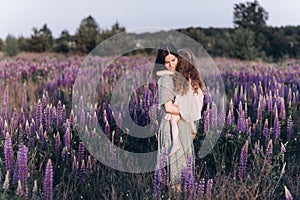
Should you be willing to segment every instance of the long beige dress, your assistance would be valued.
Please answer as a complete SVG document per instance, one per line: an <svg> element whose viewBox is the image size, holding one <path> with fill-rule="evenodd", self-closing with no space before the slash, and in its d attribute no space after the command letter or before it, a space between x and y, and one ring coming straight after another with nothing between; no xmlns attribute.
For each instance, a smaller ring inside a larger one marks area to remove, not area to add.
<svg viewBox="0 0 300 200"><path fill-rule="evenodd" d="M194 149L193 142L191 134L191 128L190 123L180 119L178 122L180 144L182 148L173 155L167 159L167 163L168 183L172 185L180 183L180 179L182 170L187 166L187 160L189 156L194 156ZM169 122L165 116L167 114L165 110L163 105L168 102L175 99L176 94L174 88L174 83L171 75L165 75L160 77L158 81L158 101L159 107L163 110L163 114L160 126L158 133L158 156L165 150L169 151L172 146L172 139L171 126Z"/></svg>

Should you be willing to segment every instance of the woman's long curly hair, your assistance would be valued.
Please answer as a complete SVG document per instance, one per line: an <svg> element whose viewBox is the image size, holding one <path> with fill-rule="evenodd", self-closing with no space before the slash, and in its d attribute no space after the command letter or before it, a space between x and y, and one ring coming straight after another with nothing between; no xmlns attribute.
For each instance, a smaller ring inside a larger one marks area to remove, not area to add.
<svg viewBox="0 0 300 200"><path fill-rule="evenodd" d="M189 89L189 84L190 84L194 92L194 93L198 94L198 90L200 89L203 91L204 87L204 83L201 78L199 73L196 67L195 68L196 64L195 59L193 54L190 50L186 49L180 49L182 50L178 50L179 57L178 58L178 64L176 68L176 72L173 78L176 92L181 95L186 95Z"/></svg>

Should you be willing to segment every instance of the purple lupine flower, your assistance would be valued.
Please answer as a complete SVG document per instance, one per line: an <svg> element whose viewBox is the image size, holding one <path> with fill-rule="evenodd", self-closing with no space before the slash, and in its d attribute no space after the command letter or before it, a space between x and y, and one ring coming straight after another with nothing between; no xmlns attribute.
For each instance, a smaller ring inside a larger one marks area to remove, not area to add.
<svg viewBox="0 0 300 200"><path fill-rule="evenodd" d="M223 97L222 99L222 103L220 109L218 120L219 125L222 127L224 126L226 118L225 103L225 101Z"/></svg>
<svg viewBox="0 0 300 200"><path fill-rule="evenodd" d="M25 116L24 110L25 109L21 108L19 117L18 122L22 127L24 126L26 121Z"/></svg>
<svg viewBox="0 0 300 200"><path fill-rule="evenodd" d="M4 190L8 190L9 188L9 183L10 175L10 171L8 170L6 170L5 180L3 184L3 188Z"/></svg>
<svg viewBox="0 0 300 200"><path fill-rule="evenodd" d="M238 117L238 121L237 123L238 131L241 132L245 133L246 131L246 122L244 112L242 108L242 103L241 100L239 104Z"/></svg>
<svg viewBox="0 0 300 200"><path fill-rule="evenodd" d="M42 147L43 146L47 143L46 142L44 134L43 126L41 123L39 129L38 134L39 138L42 143Z"/></svg>
<svg viewBox="0 0 300 200"><path fill-rule="evenodd" d="M61 157L62 155L62 161L64 162L68 162L69 156L68 149L69 148L65 146L62 150Z"/></svg>
<svg viewBox="0 0 300 200"><path fill-rule="evenodd" d="M67 121L66 125L66 129L64 135L64 145L67 149L68 152L70 149L71 136L69 124L68 126L69 123Z"/></svg>
<svg viewBox="0 0 300 200"><path fill-rule="evenodd" d="M86 168L86 172L89 174L93 173L92 172L92 167L91 156L88 156L88 159Z"/></svg>
<svg viewBox="0 0 300 200"><path fill-rule="evenodd" d="M287 99L288 102L291 102L292 100L292 91L291 87L289 87Z"/></svg>
<svg viewBox="0 0 300 200"><path fill-rule="evenodd" d="M207 182L206 189L206 198L207 200L211 199L212 190L213 184L213 179L209 179Z"/></svg>
<svg viewBox="0 0 300 200"><path fill-rule="evenodd" d="M86 168L84 159L82 160L81 161L81 166L80 164L79 174L80 180L84 179L84 175L86 172Z"/></svg>
<svg viewBox="0 0 300 200"><path fill-rule="evenodd" d="M287 121L287 140L290 141L292 139L293 135L293 121L290 114Z"/></svg>
<svg viewBox="0 0 300 200"><path fill-rule="evenodd" d="M189 155L187 160L187 164L185 173L184 188L186 194L188 198L189 199L193 199L195 193L195 189L194 186L195 186L193 170L193 156Z"/></svg>
<svg viewBox="0 0 300 200"><path fill-rule="evenodd" d="M230 101L228 115L227 114L227 119L226 124L229 125L233 125L234 121L235 121L234 116L233 104L232 99Z"/></svg>
<svg viewBox="0 0 300 200"><path fill-rule="evenodd" d="M209 133L210 127L210 105L208 102L207 108L204 112L203 120L204 126L204 133L207 133L205 134Z"/></svg>
<svg viewBox="0 0 300 200"><path fill-rule="evenodd" d="M49 105L47 103L47 107L46 105L44 116L45 114L45 127L47 131L49 131L51 127L51 120L52 122L51 113L51 109Z"/></svg>
<svg viewBox="0 0 300 200"><path fill-rule="evenodd" d="M84 159L84 146L83 142L80 142L78 146L78 157L77 155L78 159L79 162Z"/></svg>
<svg viewBox="0 0 300 200"><path fill-rule="evenodd" d="M270 139L269 143L268 143L266 151L266 156L269 164L270 163L271 165L272 161L273 149L273 146L272 139Z"/></svg>
<svg viewBox="0 0 300 200"><path fill-rule="evenodd" d="M217 127L218 119L217 106L213 101L212 106L212 107L210 111L210 116L212 128L216 128Z"/></svg>
<svg viewBox="0 0 300 200"><path fill-rule="evenodd" d="M18 179L20 182L22 186L21 188L22 194L21 196L23 196L27 197L28 195L28 189L27 185L28 175L28 151L27 147L22 144L20 146L19 144L19 149L17 157L18 171Z"/></svg>
<svg viewBox="0 0 300 200"><path fill-rule="evenodd" d="M43 121L43 107L42 103L40 99L39 98L36 106L36 113L35 117L36 127L37 128L41 127L39 126L42 125Z"/></svg>
<svg viewBox="0 0 300 200"><path fill-rule="evenodd" d="M36 131L35 127L36 127L34 119L32 117L30 124L30 130L29 137L28 146L29 148L33 148L35 144L34 143L34 138L36 134L35 131Z"/></svg>
<svg viewBox="0 0 300 200"><path fill-rule="evenodd" d="M78 162L75 155L73 156L72 169L72 174L77 174L78 170Z"/></svg>
<svg viewBox="0 0 300 200"><path fill-rule="evenodd" d="M273 121L274 127L273 127L275 138L275 140L278 140L280 137L280 123L278 117L278 113L276 109L275 113L274 122Z"/></svg>
<svg viewBox="0 0 300 200"><path fill-rule="evenodd" d="M280 108L279 117L282 119L286 119L286 115L285 106L284 98L282 97L280 97L280 106L279 110Z"/></svg>
<svg viewBox="0 0 300 200"><path fill-rule="evenodd" d="M268 123L268 119L266 119L264 124L262 132L263 138L265 145L267 145L269 140L269 132Z"/></svg>
<svg viewBox="0 0 300 200"><path fill-rule="evenodd" d="M9 119L9 106L8 97L9 99L8 91L8 87L6 86L4 91L4 95L3 99L4 97L3 106L3 111L4 119L7 120Z"/></svg>
<svg viewBox="0 0 300 200"><path fill-rule="evenodd" d="M248 157L248 140L247 140L244 145L241 151L240 156L239 166L238 175L240 181L244 182L246 179L246 173Z"/></svg>
<svg viewBox="0 0 300 200"><path fill-rule="evenodd" d="M201 178L198 186L197 193L197 199L204 199L205 185L205 179L203 178Z"/></svg>
<svg viewBox="0 0 300 200"><path fill-rule="evenodd" d="M58 157L60 153L60 148L61 144L60 135L58 131L55 137L55 152Z"/></svg>
<svg viewBox="0 0 300 200"><path fill-rule="evenodd" d="M254 154L258 154L261 148L259 139L255 144L254 150Z"/></svg>
<svg viewBox="0 0 300 200"><path fill-rule="evenodd" d="M12 172L13 166L13 153L11 137L9 133L7 131L6 133L4 145L4 152L5 162L5 166L7 171Z"/></svg>
<svg viewBox="0 0 300 200"><path fill-rule="evenodd" d="M56 128L57 130L61 127L63 115L63 111L62 111L63 109L61 101L59 100L57 104L56 112L57 116Z"/></svg>
<svg viewBox="0 0 300 200"><path fill-rule="evenodd" d="M281 145L280 154L284 156L284 155L286 152L286 146L288 142L284 144L281 142Z"/></svg>
<svg viewBox="0 0 300 200"><path fill-rule="evenodd" d="M62 111L62 122L63 124L66 120L66 114L67 116L66 112L66 109L65 104L63 104Z"/></svg>
<svg viewBox="0 0 300 200"><path fill-rule="evenodd" d="M53 199L53 168L51 159L49 159L46 166L44 180L44 199L51 200Z"/></svg>
<svg viewBox="0 0 300 200"><path fill-rule="evenodd" d="M167 152L167 148L166 148L161 151L161 152L158 156L158 169L155 170L154 177L153 185L154 189L154 196L158 199L160 199L161 189L161 185L166 184L167 182L167 176L165 168L168 154Z"/></svg>
<svg viewBox="0 0 300 200"><path fill-rule="evenodd" d="M286 186L284 186L285 194L285 199L288 200L293 200L293 198L290 192Z"/></svg>
<svg viewBox="0 0 300 200"><path fill-rule="evenodd" d="M272 93L270 89L269 94L267 97L267 101L266 99L267 103L267 108L269 112L272 112L273 104Z"/></svg>
<svg viewBox="0 0 300 200"><path fill-rule="evenodd" d="M73 108L70 113L69 118L70 127L73 127L74 125L74 113Z"/></svg>
<svg viewBox="0 0 300 200"><path fill-rule="evenodd" d="M155 199L160 199L161 189L161 184L160 179L161 175L161 171L162 170L158 169L156 170L155 170L153 183L154 191L154 195Z"/></svg>
<svg viewBox="0 0 300 200"><path fill-rule="evenodd" d="M23 110L26 110L27 108L27 96L26 85L24 82L23 89L22 102L22 106Z"/></svg>

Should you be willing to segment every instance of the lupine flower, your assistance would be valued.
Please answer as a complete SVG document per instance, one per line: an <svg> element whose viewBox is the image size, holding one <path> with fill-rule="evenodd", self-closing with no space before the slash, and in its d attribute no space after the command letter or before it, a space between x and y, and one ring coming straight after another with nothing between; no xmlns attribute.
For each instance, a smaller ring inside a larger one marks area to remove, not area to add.
<svg viewBox="0 0 300 200"><path fill-rule="evenodd" d="M220 110L218 119L218 123L219 123L221 127L224 126L226 118L225 103L224 97L223 99L222 97L222 102Z"/></svg>
<svg viewBox="0 0 300 200"><path fill-rule="evenodd" d="M58 156L60 152L60 148L61 144L60 135L58 131L55 137L55 152L57 156Z"/></svg>
<svg viewBox="0 0 300 200"><path fill-rule="evenodd" d="M213 101L212 106L210 113L211 121L212 128L216 128L217 127L218 119L217 106Z"/></svg>
<svg viewBox="0 0 300 200"><path fill-rule="evenodd" d="M81 180L84 178L84 174L86 173L85 161L83 160L81 160L81 165L79 171L79 176Z"/></svg>
<svg viewBox="0 0 300 200"><path fill-rule="evenodd" d="M67 121L66 126L66 128L64 136L64 146L68 149L66 150L70 150L70 146L71 138L70 128L68 124L69 124Z"/></svg>
<svg viewBox="0 0 300 200"><path fill-rule="evenodd" d="M8 120L9 116L7 115L9 115L9 111L7 110L9 110L8 95L8 88L6 85L4 92L4 98L3 96L4 100L3 103L4 119L7 120Z"/></svg>
<svg viewBox="0 0 300 200"><path fill-rule="evenodd" d="M213 184L213 179L209 179L206 186L206 198L207 200L211 199L211 196Z"/></svg>
<svg viewBox="0 0 300 200"><path fill-rule="evenodd" d="M6 133L4 145L4 150L5 164L6 170L12 172L13 166L13 153L11 137L9 133L7 131Z"/></svg>
<svg viewBox="0 0 300 200"><path fill-rule="evenodd" d="M154 175L153 188L154 186L154 196L157 198L155 199L160 199L161 189L161 185L167 183L167 178L165 168L166 163L168 154L167 153L167 148L166 148L161 151L161 152L158 156L158 169L155 170Z"/></svg>
<svg viewBox="0 0 300 200"><path fill-rule="evenodd" d="M63 162L67 162L69 158L68 147L65 146L62 151L61 156L62 156L62 160Z"/></svg>
<svg viewBox="0 0 300 200"><path fill-rule="evenodd" d="M72 174L77 174L77 173L78 167L77 169L78 162L75 155L74 157L73 155L72 169Z"/></svg>
<svg viewBox="0 0 300 200"><path fill-rule="evenodd" d="M276 109L275 114L274 121L273 125L274 124L273 130L274 130L275 139L278 140L280 137L280 123L278 117L278 113Z"/></svg>
<svg viewBox="0 0 300 200"><path fill-rule="evenodd" d="M285 194L285 196L286 200L293 200L293 198L290 192L286 186L284 186Z"/></svg>
<svg viewBox="0 0 300 200"><path fill-rule="evenodd" d="M243 182L244 181L246 180L246 173L248 157L248 140L247 140L242 149L240 155L239 167L238 174L239 180Z"/></svg>
<svg viewBox="0 0 300 200"><path fill-rule="evenodd" d="M282 96L280 99L280 108L279 117L282 119L286 119L285 104L284 99Z"/></svg>
<svg viewBox="0 0 300 200"><path fill-rule="evenodd" d="M244 112L242 108L242 104L240 100L238 114L238 121L237 123L238 131L241 132L245 133L247 129L246 128L246 124Z"/></svg>
<svg viewBox="0 0 300 200"><path fill-rule="evenodd" d="M63 111L62 111L63 109L61 101L59 99L56 110L57 118L56 128L57 130L61 127L63 115Z"/></svg>
<svg viewBox="0 0 300 200"><path fill-rule="evenodd" d="M205 179L203 178L201 178L198 186L197 195L197 199L204 199L205 185Z"/></svg>
<svg viewBox="0 0 300 200"><path fill-rule="evenodd" d="M19 147L18 155L17 155L18 173L18 180L22 186L21 190L22 192L20 196L23 196L23 194L26 198L28 195L28 190L27 186L28 174L28 149L22 143Z"/></svg>
<svg viewBox="0 0 300 200"><path fill-rule="evenodd" d="M92 167L91 156L88 156L88 159L86 168L86 172L89 174L93 173L92 172Z"/></svg>
<svg viewBox="0 0 300 200"><path fill-rule="evenodd" d="M203 121L204 125L204 133L207 133L205 134L209 133L210 129L210 112L209 105L208 103L207 109L208 110L204 111Z"/></svg>
<svg viewBox="0 0 300 200"><path fill-rule="evenodd" d="M20 180L18 180L18 185L16 191L16 195L21 196L23 196L22 185Z"/></svg>
<svg viewBox="0 0 300 200"><path fill-rule="evenodd" d="M26 85L24 82L23 89L22 102L22 106L23 110L26 110L27 108L27 96Z"/></svg>
<svg viewBox="0 0 300 200"><path fill-rule="evenodd" d="M80 161L84 159L84 145L81 141L78 146L78 160Z"/></svg>
<svg viewBox="0 0 300 200"><path fill-rule="evenodd" d="M187 163L185 171L185 175L183 185L184 183L184 190L186 194L189 199L193 199L194 194L195 190L194 186L195 186L194 182L193 165L193 156L189 155L187 161Z"/></svg>
<svg viewBox="0 0 300 200"><path fill-rule="evenodd" d="M258 154L261 148L259 139L255 144L254 151L255 154Z"/></svg>
<svg viewBox="0 0 300 200"><path fill-rule="evenodd" d="M234 116L233 104L232 99L230 101L228 115L227 114L227 119L226 124L229 125L233 125L234 121L235 121Z"/></svg>
<svg viewBox="0 0 300 200"><path fill-rule="evenodd" d="M49 159L46 166L44 180L44 199L51 200L53 199L53 168L52 164L51 159Z"/></svg>
<svg viewBox="0 0 300 200"><path fill-rule="evenodd" d="M268 144L267 146L266 153L267 159L270 164L272 163L272 158L273 150L273 146L272 139L271 139Z"/></svg>
<svg viewBox="0 0 300 200"><path fill-rule="evenodd" d="M74 125L74 112L72 108L69 118L70 127L73 127Z"/></svg>
<svg viewBox="0 0 300 200"><path fill-rule="evenodd" d="M4 190L8 190L9 189L9 185L10 171L8 170L6 171L5 180L3 184L3 188Z"/></svg>
<svg viewBox="0 0 300 200"><path fill-rule="evenodd" d="M293 121L291 117L291 115L289 115L287 122L287 140L291 141L290 140L292 139L293 135Z"/></svg>
<svg viewBox="0 0 300 200"><path fill-rule="evenodd" d="M269 140L269 132L268 123L268 119L266 119L263 127L262 134L263 132L263 137L265 145L267 145Z"/></svg>

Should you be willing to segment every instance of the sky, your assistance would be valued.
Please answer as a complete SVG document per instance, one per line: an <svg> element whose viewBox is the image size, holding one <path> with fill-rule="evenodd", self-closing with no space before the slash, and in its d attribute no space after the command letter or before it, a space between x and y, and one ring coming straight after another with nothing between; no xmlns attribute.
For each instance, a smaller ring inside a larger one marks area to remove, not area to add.
<svg viewBox="0 0 300 200"><path fill-rule="evenodd" d="M21 36L28 37L33 33L32 28L41 28L45 23L51 31L53 36L57 38L63 30L68 30L70 34L74 34L79 26L81 20L90 15L95 18L101 30L110 29L113 24L118 21L120 25L125 27L127 31L143 28L154 28L171 29L193 27L203 27L201 28L216 27L223 28L228 27L232 27L234 4L243 3L254 0L156 0L0 0L0 38L4 39L9 33L17 37ZM300 24L300 16L299 12L300 4L300 0L258 0L260 6L262 6L269 14L267 25L277 27L291 25L295 26Z"/></svg>

